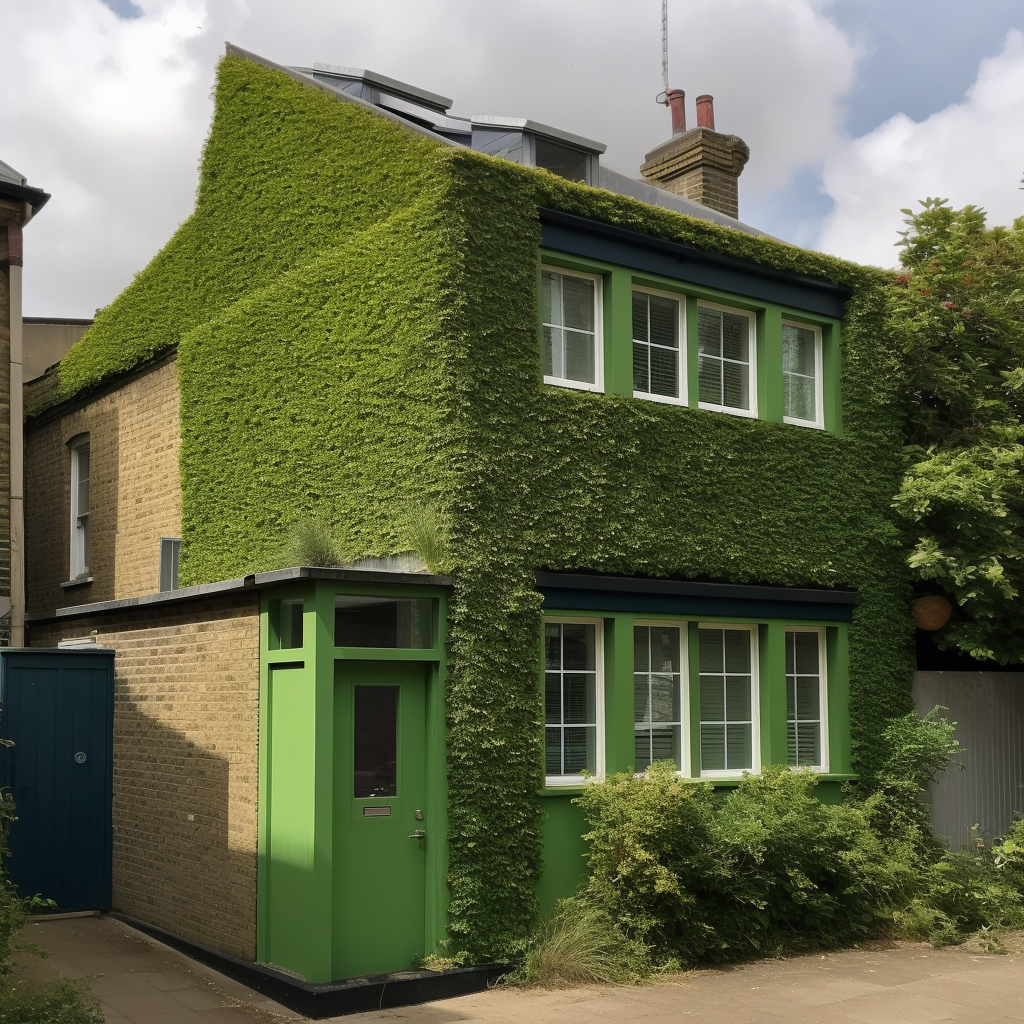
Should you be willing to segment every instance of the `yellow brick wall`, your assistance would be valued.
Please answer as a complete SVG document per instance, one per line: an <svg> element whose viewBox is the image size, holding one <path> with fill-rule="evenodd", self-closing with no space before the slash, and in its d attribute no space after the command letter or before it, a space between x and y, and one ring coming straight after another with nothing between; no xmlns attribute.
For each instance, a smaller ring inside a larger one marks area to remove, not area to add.
<svg viewBox="0 0 1024 1024"><path fill-rule="evenodd" d="M253 961L256 953L257 800L259 660L258 596L248 593L73 619L66 622L29 624L29 644L34 647L56 646L59 640L97 632L98 643L115 649L113 909L209 947Z"/></svg>
<svg viewBox="0 0 1024 1024"><path fill-rule="evenodd" d="M51 610L63 606L158 593L160 537L181 535L181 493L178 454L180 440L179 395L175 361L171 358L74 408L45 415L26 430L26 517L27 607L30 612ZM70 573L70 439L87 432L90 437L90 573L94 582L62 588Z"/></svg>

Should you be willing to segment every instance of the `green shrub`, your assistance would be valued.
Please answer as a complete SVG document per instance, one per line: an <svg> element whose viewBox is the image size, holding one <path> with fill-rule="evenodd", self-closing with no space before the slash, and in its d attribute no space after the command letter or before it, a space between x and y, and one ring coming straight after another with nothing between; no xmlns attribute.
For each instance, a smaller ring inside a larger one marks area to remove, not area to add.
<svg viewBox="0 0 1024 1024"><path fill-rule="evenodd" d="M104 1016L96 1000L84 985L65 981L44 991L31 992L18 987L0 991L0 1024L104 1024Z"/></svg>
<svg viewBox="0 0 1024 1024"><path fill-rule="evenodd" d="M641 942L627 938L617 927L607 911L593 901L579 896L559 901L550 917L536 932L519 967L503 979L504 984L521 986L563 987L591 984L638 984L650 977L654 969L648 948Z"/></svg>
<svg viewBox="0 0 1024 1024"><path fill-rule="evenodd" d="M10 853L7 843L9 824L16 819L14 802L7 795L0 794L0 976L8 975L13 967L14 938L26 922L26 903L17 894L6 873L6 860Z"/></svg>
<svg viewBox="0 0 1024 1024"><path fill-rule="evenodd" d="M950 766L959 750L952 725L936 709L922 718L911 714L892 721L881 737L877 770L857 787L849 787L842 805L824 805L816 797L817 775L779 765L745 777L734 790L716 793L711 784L683 781L670 761L653 764L644 775L621 774L587 787L577 799L590 823L588 898L604 909L628 939L650 946L655 961L716 962L816 947L839 947L883 932L942 944L957 943L990 928L1024 928L1024 824L1017 823L991 852L982 846L970 853L950 853L933 834L921 796L927 785Z"/></svg>
<svg viewBox="0 0 1024 1024"><path fill-rule="evenodd" d="M864 808L854 805L826 806L814 796L815 775L779 766L746 778L723 798L709 785L683 782L670 762L653 764L644 776L619 775L587 788L578 799L590 824L590 893L616 920L626 935L651 945L663 957L674 956L687 963L730 960L814 945L837 946L857 941L877 926L879 916L865 890L871 885L863 865L880 859L881 853ZM872 879L876 887L885 872L875 870Z"/></svg>

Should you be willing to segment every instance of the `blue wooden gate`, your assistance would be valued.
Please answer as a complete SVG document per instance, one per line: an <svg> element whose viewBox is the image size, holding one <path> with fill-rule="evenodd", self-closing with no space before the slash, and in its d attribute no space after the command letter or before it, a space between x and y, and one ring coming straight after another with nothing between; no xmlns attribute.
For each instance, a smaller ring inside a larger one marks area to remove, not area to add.
<svg viewBox="0 0 1024 1024"><path fill-rule="evenodd" d="M15 745L0 748L0 785L8 787L16 804L17 820L11 825L9 874L22 896L40 895L55 901L60 911L105 910L111 907L113 650L0 649L0 735Z"/></svg>

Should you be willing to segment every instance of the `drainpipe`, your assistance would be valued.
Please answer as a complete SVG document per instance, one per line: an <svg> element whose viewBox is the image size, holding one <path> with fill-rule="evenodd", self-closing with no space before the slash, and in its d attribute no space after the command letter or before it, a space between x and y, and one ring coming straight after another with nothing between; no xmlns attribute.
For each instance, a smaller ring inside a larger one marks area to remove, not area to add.
<svg viewBox="0 0 1024 1024"><path fill-rule="evenodd" d="M23 259L22 226L32 215L32 206L26 201L22 209L22 221L8 221L9 284L10 288L10 536L10 575L11 647L25 646L25 569L24 546L24 478L23 403L22 277Z"/></svg>

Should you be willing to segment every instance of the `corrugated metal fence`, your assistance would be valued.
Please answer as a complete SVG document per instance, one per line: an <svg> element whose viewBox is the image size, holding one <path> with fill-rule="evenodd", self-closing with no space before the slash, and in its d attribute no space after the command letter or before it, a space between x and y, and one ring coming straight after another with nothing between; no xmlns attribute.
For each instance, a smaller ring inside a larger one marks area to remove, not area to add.
<svg viewBox="0 0 1024 1024"><path fill-rule="evenodd" d="M960 760L967 766L964 770L952 770L930 788L933 827L955 849L962 849L970 843L974 824L987 840L1004 832L1016 813L1024 813L1024 672L918 672L914 675L914 700L918 711L923 714L938 704L949 709L948 718L957 723L956 736L966 751Z"/></svg>

